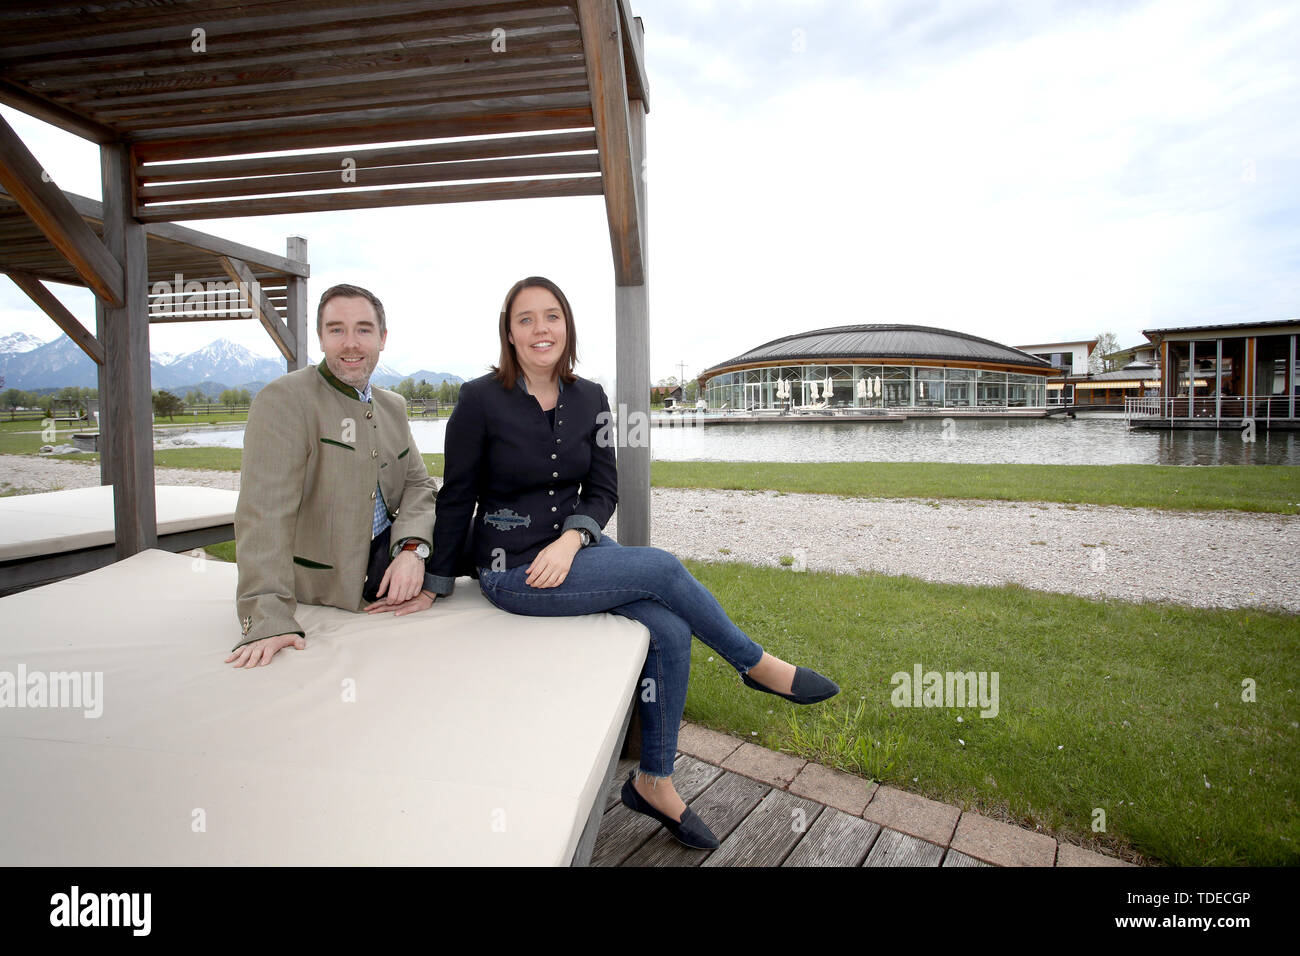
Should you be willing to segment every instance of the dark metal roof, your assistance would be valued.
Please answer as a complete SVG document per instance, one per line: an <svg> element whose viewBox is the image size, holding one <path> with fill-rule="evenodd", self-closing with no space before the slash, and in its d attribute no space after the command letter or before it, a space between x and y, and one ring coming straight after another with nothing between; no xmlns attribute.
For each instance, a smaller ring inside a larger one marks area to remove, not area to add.
<svg viewBox="0 0 1300 956"><path fill-rule="evenodd" d="M766 343L701 373L701 378L720 372L730 366L779 361L797 361L816 358L847 361L867 357L892 357L918 359L951 360L1021 365L1028 369L1052 370L1051 363L1015 348L962 332L915 325L885 324L843 326L817 330L786 336Z"/></svg>
<svg viewBox="0 0 1300 956"><path fill-rule="evenodd" d="M1144 363L1132 363L1120 369L1099 373L1082 380L1103 381L1159 379L1159 369L1154 366Z"/></svg>
<svg viewBox="0 0 1300 956"><path fill-rule="evenodd" d="M1300 320L1293 318L1293 319L1260 321L1224 324L1216 324L1172 327L1166 328L1143 330L1143 334L1149 336L1154 333L1172 333L1205 330L1221 330L1252 327L1289 326L1300 326Z"/></svg>

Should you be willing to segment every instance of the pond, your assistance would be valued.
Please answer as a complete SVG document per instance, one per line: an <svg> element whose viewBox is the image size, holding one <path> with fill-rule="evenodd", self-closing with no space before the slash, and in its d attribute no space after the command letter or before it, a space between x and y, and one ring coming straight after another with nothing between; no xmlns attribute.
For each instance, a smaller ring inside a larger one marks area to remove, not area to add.
<svg viewBox="0 0 1300 956"><path fill-rule="evenodd" d="M1243 442L1238 430L1127 430L1122 419L950 419L946 428L942 419L915 419L897 422L791 422L683 427L655 427L650 429L652 456L655 460L760 461L904 461L996 463L1216 465L1262 464L1300 465L1300 432L1258 430L1255 442ZM208 446L242 447L243 431L241 427L190 431L173 437ZM411 421L412 433L421 452L442 452L446 421Z"/></svg>

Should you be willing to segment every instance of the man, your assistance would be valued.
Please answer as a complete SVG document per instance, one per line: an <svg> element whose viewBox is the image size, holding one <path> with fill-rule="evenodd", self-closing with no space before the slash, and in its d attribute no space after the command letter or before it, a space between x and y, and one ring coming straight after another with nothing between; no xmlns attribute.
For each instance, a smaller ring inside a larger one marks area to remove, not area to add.
<svg viewBox="0 0 1300 956"><path fill-rule="evenodd" d="M328 605L355 611L410 613L430 607L436 595L427 585L424 564L431 546L436 489L410 433L403 397L369 385L369 380L387 340L384 307L371 292L353 285L336 285L321 295L316 328L325 359L318 365L286 374L262 389L251 406L244 441L241 487L235 521L238 570L237 611L244 636L226 662L239 667L265 665L283 647L305 648L305 633L294 617L298 603Z"/></svg>

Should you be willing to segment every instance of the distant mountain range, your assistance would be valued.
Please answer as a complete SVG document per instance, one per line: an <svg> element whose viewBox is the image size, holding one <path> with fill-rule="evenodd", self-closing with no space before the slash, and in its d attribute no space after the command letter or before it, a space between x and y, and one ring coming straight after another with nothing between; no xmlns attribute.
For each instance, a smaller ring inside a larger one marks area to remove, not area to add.
<svg viewBox="0 0 1300 956"><path fill-rule="evenodd" d="M212 396L227 388L248 389L253 395L271 381L286 373L284 360L262 357L223 337L189 354L151 353L151 379L153 389L166 389L182 394L196 388ZM25 333L17 332L0 338L0 374L4 380L4 387L36 392L72 386L96 388L98 384L96 366L66 335L47 343ZM461 384L464 380L454 374L422 370L406 376L381 363L372 375L371 382L381 387L393 387L408 377L435 385L448 381Z"/></svg>

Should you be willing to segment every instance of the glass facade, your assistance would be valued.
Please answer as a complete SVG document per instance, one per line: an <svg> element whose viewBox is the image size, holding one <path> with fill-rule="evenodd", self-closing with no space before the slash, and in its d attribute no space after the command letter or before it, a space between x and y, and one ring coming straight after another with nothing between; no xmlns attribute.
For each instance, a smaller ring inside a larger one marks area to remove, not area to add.
<svg viewBox="0 0 1300 956"><path fill-rule="evenodd" d="M1046 380L1043 376L977 369L900 365L791 365L725 372L709 379L702 394L710 410L765 410L825 404L833 408L905 408L933 410L987 407L1046 408ZM789 398L777 395L783 383Z"/></svg>

